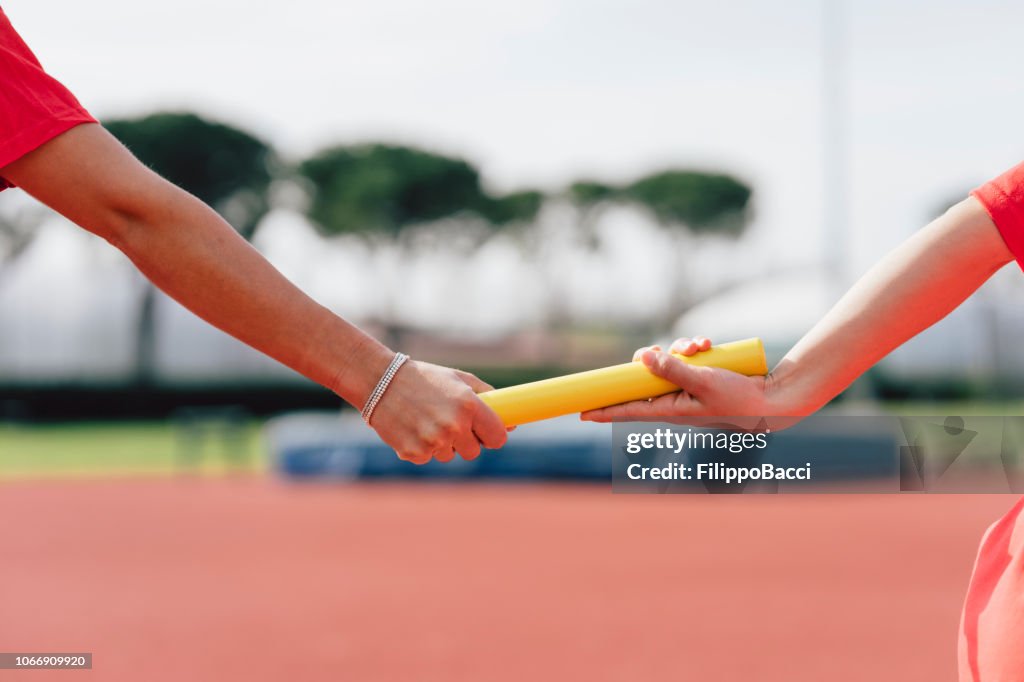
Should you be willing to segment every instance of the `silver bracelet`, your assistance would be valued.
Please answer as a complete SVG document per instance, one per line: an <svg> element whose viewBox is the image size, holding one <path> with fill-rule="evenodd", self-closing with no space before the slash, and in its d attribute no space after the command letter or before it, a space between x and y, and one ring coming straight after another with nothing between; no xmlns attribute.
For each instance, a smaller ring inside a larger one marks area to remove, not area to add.
<svg viewBox="0 0 1024 682"><path fill-rule="evenodd" d="M398 352L395 356L375 387L362 410L361 415L365 423L369 425L373 413L388 387L403 364L409 359L408 355Z"/></svg>

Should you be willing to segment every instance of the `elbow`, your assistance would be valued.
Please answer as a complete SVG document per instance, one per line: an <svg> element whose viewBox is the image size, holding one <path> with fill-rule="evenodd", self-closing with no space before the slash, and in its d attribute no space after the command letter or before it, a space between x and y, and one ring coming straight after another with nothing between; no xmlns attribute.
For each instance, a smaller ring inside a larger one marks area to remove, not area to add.
<svg viewBox="0 0 1024 682"><path fill-rule="evenodd" d="M145 231L147 224L145 216L141 214L122 211L114 208L107 209L99 220L93 225L89 226L90 231L99 236L119 250L130 256L131 244L137 241L138 234Z"/></svg>
<svg viewBox="0 0 1024 682"><path fill-rule="evenodd" d="M146 196L134 196L128 193L111 191L100 194L86 215L80 217L85 219L78 221L82 227L105 240L121 251L125 251L141 232L145 232L154 220L151 202Z"/></svg>
<svg viewBox="0 0 1024 682"><path fill-rule="evenodd" d="M94 224L88 228L131 258L138 253L161 227L168 224L172 218L167 214L177 199L172 194L178 189L169 185L158 190L141 193L125 193L111 197L105 197L102 203L102 208Z"/></svg>

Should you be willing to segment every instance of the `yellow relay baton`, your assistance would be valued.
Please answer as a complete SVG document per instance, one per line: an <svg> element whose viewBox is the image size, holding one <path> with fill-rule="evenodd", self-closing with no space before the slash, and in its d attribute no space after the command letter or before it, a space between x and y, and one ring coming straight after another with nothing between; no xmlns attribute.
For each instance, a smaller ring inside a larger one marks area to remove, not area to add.
<svg viewBox="0 0 1024 682"><path fill-rule="evenodd" d="M506 426L513 426L627 402L652 398L681 390L678 386L651 373L641 361L627 363L480 393L481 400L496 412ZM714 366L750 376L767 374L767 364L762 341L758 337L717 345L691 356L673 355L686 363L697 366Z"/></svg>

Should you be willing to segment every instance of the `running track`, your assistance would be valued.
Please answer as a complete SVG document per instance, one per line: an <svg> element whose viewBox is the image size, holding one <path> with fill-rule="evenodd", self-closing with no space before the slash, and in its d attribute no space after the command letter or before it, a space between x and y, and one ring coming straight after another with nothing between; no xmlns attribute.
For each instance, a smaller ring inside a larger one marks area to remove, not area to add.
<svg viewBox="0 0 1024 682"><path fill-rule="evenodd" d="M147 680L343 681L408 680L754 680L763 682L813 680L955 680L955 639L960 603L981 531L1013 502L1008 496L613 496L602 486L374 484L370 485L288 485L260 478L8 483L0 486L0 651L93 651L94 671L0 672L0 680Z"/></svg>

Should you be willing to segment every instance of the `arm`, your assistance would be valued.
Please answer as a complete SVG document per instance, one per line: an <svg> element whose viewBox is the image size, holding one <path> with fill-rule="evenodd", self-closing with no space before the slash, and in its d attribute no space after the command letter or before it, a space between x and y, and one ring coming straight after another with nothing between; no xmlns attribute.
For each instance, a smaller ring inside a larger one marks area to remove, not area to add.
<svg viewBox="0 0 1024 682"><path fill-rule="evenodd" d="M362 407L395 353L317 303L289 282L207 205L146 169L118 142L98 125L79 125L3 169L3 175L58 212L121 249L154 284L208 322L328 388L356 407ZM455 449L467 459L479 455L481 445L499 448L507 438L501 422L474 394L489 387L472 375L423 363L409 362L400 370L372 417L377 433L405 459L422 463L434 456L447 462Z"/></svg>
<svg viewBox="0 0 1024 682"><path fill-rule="evenodd" d="M641 358L653 372L681 386L685 391L645 402L622 405L586 413L583 418L604 422L616 417L683 416L758 416L807 415L819 409L893 349L947 315L1013 257L994 224L974 197L962 201L883 258L865 274L829 312L788 353L768 377L746 377L720 369L692 367L659 350L645 350ZM681 338L672 349L689 355L704 348L699 343Z"/></svg>

